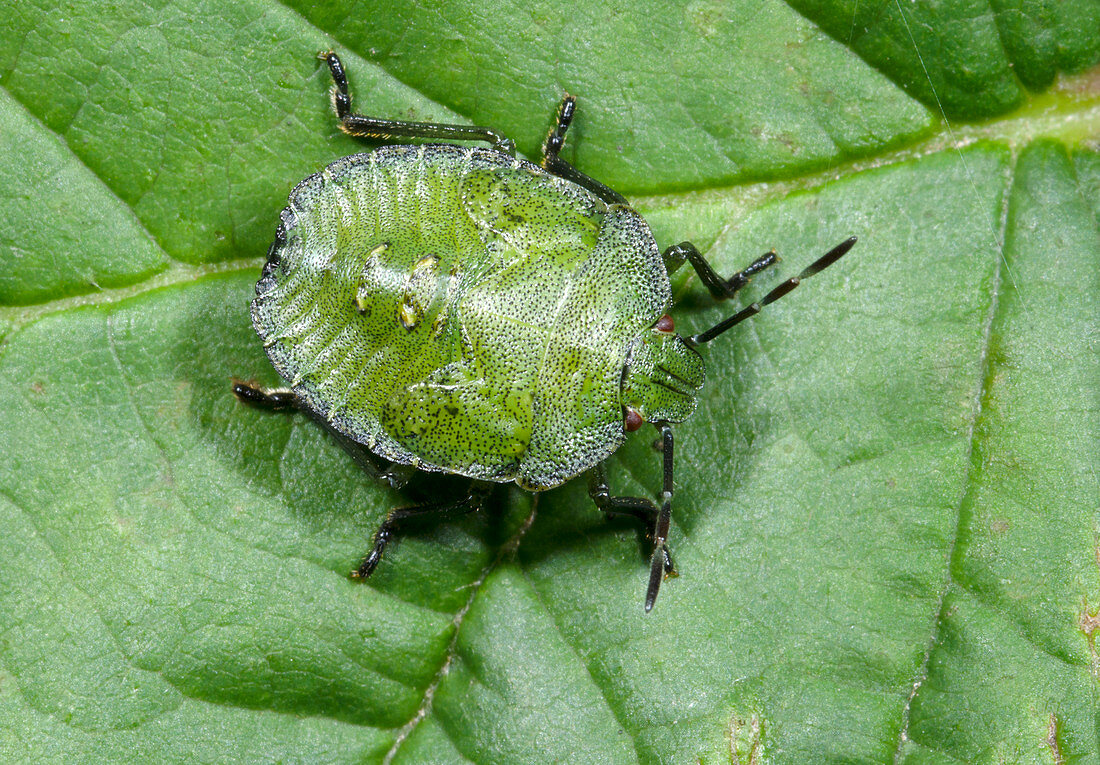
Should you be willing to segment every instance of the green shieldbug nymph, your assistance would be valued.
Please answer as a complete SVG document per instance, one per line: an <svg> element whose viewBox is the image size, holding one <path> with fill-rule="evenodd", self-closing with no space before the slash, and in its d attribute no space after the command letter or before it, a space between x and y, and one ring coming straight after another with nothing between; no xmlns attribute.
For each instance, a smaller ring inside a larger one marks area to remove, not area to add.
<svg viewBox="0 0 1100 765"><path fill-rule="evenodd" d="M721 278L688 241L660 252L646 222L619 194L559 158L576 102L566 95L542 150L541 166L514 157L514 144L490 128L382 120L353 113L343 64L334 52L321 53L335 81L332 103L342 129L352 136L383 140L399 137L488 142L489 148L445 144L389 145L338 160L300 183L290 194L252 302L252 322L274 367L291 387L269 391L235 380L237 397L262 407L303 409L331 430L346 447L389 463L382 476L399 487L418 469L472 478L468 494L458 499L392 510L378 530L371 550L353 576L369 577L401 522L417 514L478 509L493 483L514 482L528 491L545 491L588 471L590 497L607 514L629 514L647 524L654 545L644 609L652 609L663 577L675 573L667 542L673 489L673 426L692 414L706 371L697 349L841 258L856 242L851 237L761 299L708 330L685 338L674 331L669 274L687 260L715 299L727 299L778 258L770 252L729 278ZM648 422L658 429L664 464L661 499L611 496L604 464L631 432Z"/></svg>

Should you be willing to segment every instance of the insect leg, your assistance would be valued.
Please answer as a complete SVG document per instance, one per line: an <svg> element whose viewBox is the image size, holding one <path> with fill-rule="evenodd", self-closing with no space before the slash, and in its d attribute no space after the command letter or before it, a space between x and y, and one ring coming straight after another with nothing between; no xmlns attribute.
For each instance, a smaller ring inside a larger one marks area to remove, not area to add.
<svg viewBox="0 0 1100 765"><path fill-rule="evenodd" d="M542 147L542 167L553 174L571 181L587 189L609 204L627 204L625 197L602 183L582 173L570 164L560 158L559 153L564 145L566 131L571 123L575 113L575 97L565 93L558 109L555 127L551 129Z"/></svg>
<svg viewBox="0 0 1100 765"><path fill-rule="evenodd" d="M639 519L649 527L654 546L651 561L651 568L645 603L646 613L653 608L662 580L677 574L667 543L670 524L671 504L673 493L673 437L671 427L665 423L660 427L663 458L663 481L662 502L659 509L650 499L638 497L611 497L607 481L606 469L603 463L594 468L589 477L589 493L596 505L610 517L618 515L629 515Z"/></svg>
<svg viewBox="0 0 1100 765"><path fill-rule="evenodd" d="M278 411L295 410L301 408L298 397L292 390L285 388L265 388L233 378L232 383L232 393L241 401L251 406Z"/></svg>
<svg viewBox="0 0 1100 765"><path fill-rule="evenodd" d="M671 566L671 560L667 545L667 541L671 516L671 503L674 489L673 476L673 437L671 427L667 424L660 425L663 456L663 485L661 509L657 517L653 532L655 548L651 560L651 570L645 605L646 613L652 609L665 573ZM675 574L674 568L671 573Z"/></svg>
<svg viewBox="0 0 1100 765"><path fill-rule="evenodd" d="M402 524L411 519L431 514L463 514L479 510L492 488L491 484L474 482L471 486L466 497L457 501L446 501L392 509L375 533L373 547L357 569L351 573L352 578L365 579L371 575L380 561L385 548L397 532Z"/></svg>
<svg viewBox="0 0 1100 765"><path fill-rule="evenodd" d="M345 133L357 137L378 140L387 140L398 137L485 141L498 151L514 156L516 147L512 141L489 127L449 124L417 122L376 118L351 112L351 99L344 67L338 55L332 51L323 51L317 57L327 63L334 81L332 96L333 109L340 120L340 127Z"/></svg>
<svg viewBox="0 0 1100 765"><path fill-rule="evenodd" d="M734 274L727 279L720 276L692 243L686 241L668 248L663 254L667 272L671 273L679 267L686 259L692 266L714 298L720 300L730 298L750 281L753 276L778 262L779 258L774 251L766 253L757 259L745 269Z"/></svg>
<svg viewBox="0 0 1100 765"><path fill-rule="evenodd" d="M351 439L334 429L329 421L313 412L306 403L288 388L265 388L233 378L232 383L232 392L241 402L257 408L279 411L301 411L311 416L326 429L329 433L353 458L368 474L386 483L394 489L399 489L406 485L416 469L409 465L388 462L378 457L365 446Z"/></svg>

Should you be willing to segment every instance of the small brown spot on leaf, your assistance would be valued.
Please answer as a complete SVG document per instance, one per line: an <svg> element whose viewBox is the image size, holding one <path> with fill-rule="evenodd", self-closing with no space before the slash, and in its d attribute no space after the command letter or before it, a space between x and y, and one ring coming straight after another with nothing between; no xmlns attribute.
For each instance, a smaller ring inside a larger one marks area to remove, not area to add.
<svg viewBox="0 0 1100 765"><path fill-rule="evenodd" d="M1083 610L1079 620L1079 627L1085 634L1091 637L1096 630L1100 627L1100 609L1090 614L1087 607Z"/></svg>
<svg viewBox="0 0 1100 765"><path fill-rule="evenodd" d="M762 741L762 721L758 715L754 713L746 718L736 714L732 715L728 723L730 755L730 762L736 765L759 765L763 762Z"/></svg>
<svg viewBox="0 0 1100 765"><path fill-rule="evenodd" d="M1086 638L1090 654L1094 678L1100 678L1100 657L1097 652L1095 633L1100 627L1100 607L1090 612L1087 602L1083 607L1079 617L1078 626Z"/></svg>
<svg viewBox="0 0 1100 765"><path fill-rule="evenodd" d="M1046 743L1050 749L1053 761L1055 765L1064 765L1065 761L1060 751L1057 736L1057 718L1055 714L1051 713L1049 719Z"/></svg>

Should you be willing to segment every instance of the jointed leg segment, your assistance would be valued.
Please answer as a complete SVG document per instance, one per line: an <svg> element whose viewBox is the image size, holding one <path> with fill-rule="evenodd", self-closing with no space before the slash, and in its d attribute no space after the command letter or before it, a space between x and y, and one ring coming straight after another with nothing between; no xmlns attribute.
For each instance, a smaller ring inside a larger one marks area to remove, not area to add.
<svg viewBox="0 0 1100 765"><path fill-rule="evenodd" d="M555 127L550 131L542 147L542 167L555 175L573 182L589 190L608 204L627 204L625 197L604 184L582 173L570 164L560 158L559 153L564 145L565 135L574 117L576 98L566 93L561 102L557 114Z"/></svg>
<svg viewBox="0 0 1100 765"><path fill-rule="evenodd" d="M376 532L372 549L352 576L356 578L366 578L372 573L380 561L385 548L406 520L430 514L466 513L478 510L491 490L490 484L473 483L465 497L457 501L446 501L392 509ZM279 388L267 389L234 379L231 384L234 395L243 402L256 407L274 410L308 410L292 390ZM371 462L366 462L367 457L362 446L329 428L333 435L360 463L372 473L395 488L399 488L407 482L412 471L409 466L393 464L381 467Z"/></svg>
<svg viewBox="0 0 1100 765"><path fill-rule="evenodd" d="M384 549L397 533L401 525L410 519L431 514L467 513L480 509L485 499L491 491L491 484L474 482L465 497L456 501L452 500L392 509L374 535L373 547L356 571L352 572L353 578L365 578L371 575L381 559ZM267 389L234 379L231 384L234 395L244 403L261 408L276 410L309 410L292 390L280 388ZM379 466L368 461L368 454L363 446L330 428L330 431L363 467L394 488L401 488L409 479L413 470L410 466L397 464Z"/></svg>
<svg viewBox="0 0 1100 765"><path fill-rule="evenodd" d="M774 251L766 253L757 259L745 269L734 274L726 280L719 275L691 242L686 241L670 247L662 254L669 274L680 266L685 259L689 262L711 294L715 299L722 300L734 296L736 292L749 283L752 277L776 263L779 259Z"/></svg>
<svg viewBox="0 0 1100 765"><path fill-rule="evenodd" d="M276 411L286 411L299 410L314 417L368 474L396 489L400 489L406 485L416 470L413 466L399 463L390 463L378 457L365 446L351 439L333 428L330 423L314 414L305 403L290 388L265 388L233 378L232 383L232 391L241 402L258 408Z"/></svg>
<svg viewBox="0 0 1100 765"><path fill-rule="evenodd" d="M265 389L234 378L232 382L232 391L237 398L243 402L252 406L277 411L295 410L302 408L296 394L288 388L273 388Z"/></svg>
<svg viewBox="0 0 1100 765"><path fill-rule="evenodd" d="M334 51L325 51L318 56L327 63L334 81L332 96L333 108L340 121L342 130L352 136L377 140L385 140L400 137L452 140L470 140L487 142L496 150L514 156L516 147L512 141L489 127L436 123L426 123L376 118L351 112L352 103L345 71L341 61Z"/></svg>
<svg viewBox="0 0 1100 765"><path fill-rule="evenodd" d="M598 508L609 516L628 515L639 519L649 527L654 546L651 561L651 568L644 609L648 612L653 608L662 580L677 575L667 542L670 527L671 505L674 490L673 477L673 437L671 427L667 424L660 424L663 459L663 488L660 508L647 498L637 497L612 497L608 486L606 469L603 463L597 465L589 475L589 493Z"/></svg>
<svg viewBox="0 0 1100 765"><path fill-rule="evenodd" d="M370 576L380 561L385 548L402 524L409 520L431 514L463 514L479 510L492 489L491 484L473 482L466 497L456 501L445 501L413 506L394 508L375 532L373 548L356 571L352 572L352 578L365 578Z"/></svg>
<svg viewBox="0 0 1100 765"><path fill-rule="evenodd" d="M332 97L333 108L340 121L340 128L349 135L374 140L387 140L395 138L421 138L447 140L470 140L487 142L496 150L514 157L516 148L513 142L490 127L437 123L427 123L377 118L351 112L352 103L345 70L339 57L334 51L326 51L318 55L328 66L334 82ZM549 172L578 184L595 194L609 204L627 204L625 197L602 183L582 173L559 157L566 133L575 113L575 98L567 94L562 100L555 125L543 146L542 166Z"/></svg>

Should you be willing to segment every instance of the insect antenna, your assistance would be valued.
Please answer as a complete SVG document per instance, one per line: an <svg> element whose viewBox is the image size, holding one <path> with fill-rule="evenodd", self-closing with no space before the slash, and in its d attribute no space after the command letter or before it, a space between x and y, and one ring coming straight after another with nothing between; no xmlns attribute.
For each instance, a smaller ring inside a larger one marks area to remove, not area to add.
<svg viewBox="0 0 1100 765"><path fill-rule="evenodd" d="M696 345L708 342L745 320L760 312L764 306L781 298L796 288L804 280L820 272L837 261L853 247L857 241L857 237L852 236L809 265L798 274L775 287L760 300L751 304L708 330L690 337L690 342Z"/></svg>

